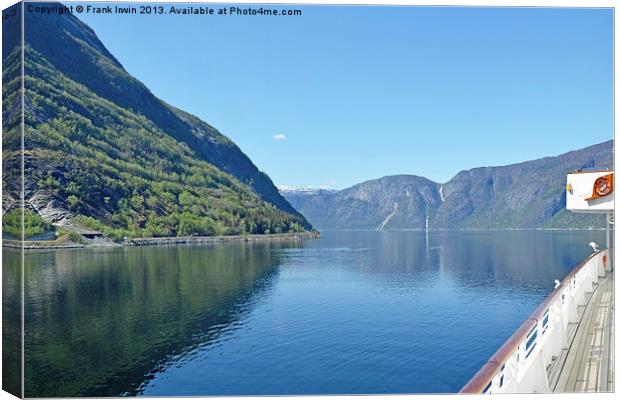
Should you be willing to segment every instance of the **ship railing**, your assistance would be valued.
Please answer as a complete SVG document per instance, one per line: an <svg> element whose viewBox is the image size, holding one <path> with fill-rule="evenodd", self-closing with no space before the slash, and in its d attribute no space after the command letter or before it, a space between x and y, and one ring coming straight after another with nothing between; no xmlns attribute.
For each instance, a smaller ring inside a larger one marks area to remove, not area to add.
<svg viewBox="0 0 620 400"><path fill-rule="evenodd" d="M462 389L460 393L478 394L483 393L550 392L546 368L560 355L562 348L566 348L570 339L569 334L569 324L577 324L579 320L578 306L586 304L588 294L593 292L598 282L598 278L605 276L606 265L609 259L609 249L603 249L592 254L570 272L545 300L498 350L491 357Z"/></svg>

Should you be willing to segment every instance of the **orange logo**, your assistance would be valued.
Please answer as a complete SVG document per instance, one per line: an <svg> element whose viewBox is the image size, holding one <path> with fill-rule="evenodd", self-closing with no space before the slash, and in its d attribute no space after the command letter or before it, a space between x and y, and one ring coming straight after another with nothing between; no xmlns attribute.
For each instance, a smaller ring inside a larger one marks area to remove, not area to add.
<svg viewBox="0 0 620 400"><path fill-rule="evenodd" d="M586 199L588 201L597 199L608 195L613 192L613 173L598 178L594 181L592 196Z"/></svg>

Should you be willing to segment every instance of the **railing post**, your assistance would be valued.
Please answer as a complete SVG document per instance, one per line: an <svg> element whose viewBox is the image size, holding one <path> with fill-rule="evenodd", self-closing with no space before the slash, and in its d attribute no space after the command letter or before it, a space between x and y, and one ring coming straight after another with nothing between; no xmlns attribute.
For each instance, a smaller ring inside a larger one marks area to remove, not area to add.
<svg viewBox="0 0 620 400"><path fill-rule="evenodd" d="M516 378L515 382L519 384L523 381L525 374L525 368L524 370L525 357L524 346L522 342L516 349L517 358L515 364L516 372L515 376Z"/></svg>
<svg viewBox="0 0 620 400"><path fill-rule="evenodd" d="M564 292L566 296L568 309L568 313L567 314L569 323L578 323L579 316L578 312L577 301L575 294L574 280L572 278L567 284L568 286Z"/></svg>
<svg viewBox="0 0 620 400"><path fill-rule="evenodd" d="M559 345L560 349L567 346L568 342L566 336L567 334L568 322L565 317L563 312L563 308L561 303L558 298L555 303L555 308L557 317L560 322L559 326L561 333L561 344Z"/></svg>
<svg viewBox="0 0 620 400"><path fill-rule="evenodd" d="M596 268L598 277L600 278L606 276L606 273L604 264L602 260L602 256L596 256L594 260L597 266ZM601 254L606 255L606 251Z"/></svg>
<svg viewBox="0 0 620 400"><path fill-rule="evenodd" d="M592 286L592 291L594 288L594 284L598 284L598 276L596 268L597 264L596 260L592 260L589 264L588 268L590 272L592 283L591 288Z"/></svg>
<svg viewBox="0 0 620 400"><path fill-rule="evenodd" d="M585 291L586 287L585 280L586 276L582 273L578 273L575 279L575 293L574 295L576 299L576 304L578 307L586 304L586 298Z"/></svg>

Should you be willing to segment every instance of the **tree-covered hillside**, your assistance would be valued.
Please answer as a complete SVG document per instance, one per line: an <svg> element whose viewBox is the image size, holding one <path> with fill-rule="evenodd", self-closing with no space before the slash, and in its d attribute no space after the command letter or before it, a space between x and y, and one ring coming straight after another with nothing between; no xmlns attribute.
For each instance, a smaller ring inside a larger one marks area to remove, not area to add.
<svg viewBox="0 0 620 400"><path fill-rule="evenodd" d="M259 171L233 142L199 119L169 106L151 94L145 86L129 75L99 41L92 30L71 15L38 16L26 14L27 27L25 51L25 200L47 220L59 224L78 224L100 230L115 238L134 237L296 232L312 228L277 191L267 176ZM19 99L15 94L19 86L19 46L5 53L3 77L5 81L3 97L5 132L4 168L16 174L20 169L21 155L19 143L21 139L15 123L20 112ZM15 176L7 178L7 198L19 199L18 185L10 185L19 178Z"/></svg>

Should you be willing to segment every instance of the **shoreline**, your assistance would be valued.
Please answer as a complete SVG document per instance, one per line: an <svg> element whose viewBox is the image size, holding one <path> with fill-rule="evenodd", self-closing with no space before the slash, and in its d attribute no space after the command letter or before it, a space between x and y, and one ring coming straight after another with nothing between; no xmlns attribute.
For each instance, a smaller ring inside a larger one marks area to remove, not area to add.
<svg viewBox="0 0 620 400"><path fill-rule="evenodd" d="M150 246L193 244L212 244L238 242L289 241L312 239L320 238L320 231L273 234L231 235L211 236L158 237L128 239L123 242L115 242L108 238L91 240L85 239L88 243L77 243L69 241L64 241L60 243L54 243L50 241L22 241L6 239L2 239L2 247L15 249L36 250L115 247ZM584 231L604 231L604 229L572 228L460 228L456 229L444 228L428 229L428 232L453 231L473 232L494 231L563 231L567 232ZM383 231L358 229L352 230L334 230L326 229L325 232L386 232L427 231L423 229L398 229Z"/></svg>
<svg viewBox="0 0 620 400"><path fill-rule="evenodd" d="M321 235L316 231L314 232L288 233L278 234L267 234L237 235L209 236L170 237L152 238L135 238L127 241L127 246L141 246L164 245L189 244L221 243L232 242L251 242L301 240L318 238Z"/></svg>
<svg viewBox="0 0 620 400"><path fill-rule="evenodd" d="M20 241L2 239L2 247L4 248L23 249L27 250L34 249L64 249L77 248L92 247L85 245L76 243L56 244L40 244L36 241L26 241L22 242Z"/></svg>
<svg viewBox="0 0 620 400"><path fill-rule="evenodd" d="M32 250L85 248L106 247L124 247L166 245L193 244L208 244L238 242L286 241L293 241L311 239L316 239L321 235L318 231L309 232L274 234L233 235L213 236L160 237L130 239L123 242L114 242L110 240L105 242L92 240L90 243L83 244L71 242L55 243L51 243L47 241L23 241L2 239L2 247L18 249Z"/></svg>

